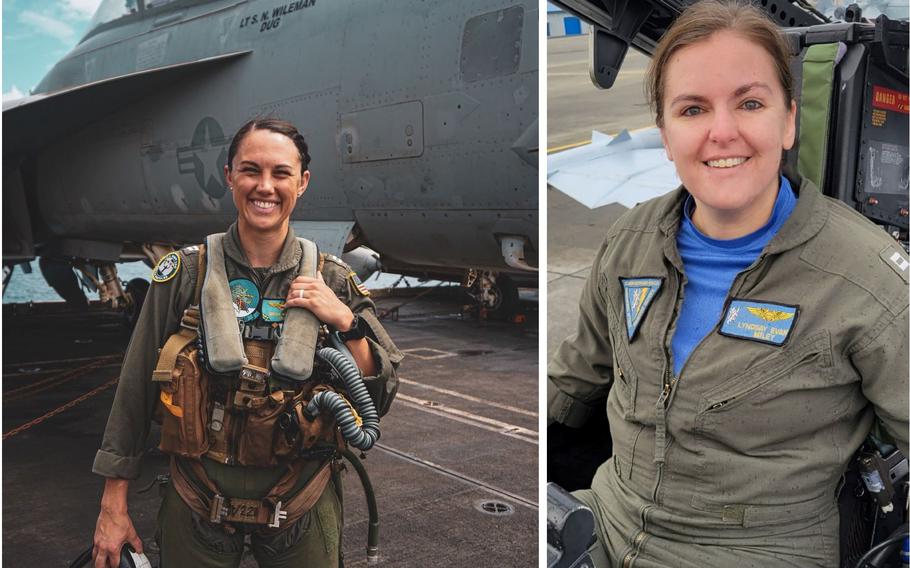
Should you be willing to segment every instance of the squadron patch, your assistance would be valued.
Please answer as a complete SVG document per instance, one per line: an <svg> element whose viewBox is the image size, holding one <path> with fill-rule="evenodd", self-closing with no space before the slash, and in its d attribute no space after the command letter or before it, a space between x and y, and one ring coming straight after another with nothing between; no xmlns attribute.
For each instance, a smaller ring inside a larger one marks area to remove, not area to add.
<svg viewBox="0 0 910 568"><path fill-rule="evenodd" d="M646 277L644 278L620 278L622 286L628 338L631 343L644 316L651 303L661 289L663 278L657 277Z"/></svg>
<svg viewBox="0 0 910 568"><path fill-rule="evenodd" d="M162 283L168 281L174 277L179 271L181 263L180 256L175 252L170 252L159 260L152 274L152 281Z"/></svg>
<svg viewBox="0 0 910 568"><path fill-rule="evenodd" d="M254 320L258 315L258 310L260 298L260 294L255 284L251 281L247 279L236 279L230 281L229 284L235 315L239 319L244 322Z"/></svg>
<svg viewBox="0 0 910 568"><path fill-rule="evenodd" d="M370 296L370 292L366 288L355 272L351 271L348 275L348 279L355 292L361 296L367 297Z"/></svg>
<svg viewBox="0 0 910 568"><path fill-rule="evenodd" d="M719 333L725 336L751 340L778 346L783 345L787 340L799 314L799 307L787 305L747 300L733 299L725 312Z"/></svg>
<svg viewBox="0 0 910 568"><path fill-rule="evenodd" d="M283 322L285 318L285 300L278 298L264 298L262 301L262 307L261 311L263 320L267 322Z"/></svg>

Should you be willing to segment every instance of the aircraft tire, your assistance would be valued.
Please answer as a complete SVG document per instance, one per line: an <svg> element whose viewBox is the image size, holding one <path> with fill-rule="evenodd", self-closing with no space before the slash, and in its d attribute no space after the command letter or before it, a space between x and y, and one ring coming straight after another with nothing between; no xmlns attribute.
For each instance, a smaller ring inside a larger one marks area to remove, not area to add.
<svg viewBox="0 0 910 568"><path fill-rule="evenodd" d="M519 312L519 295L518 288L514 281L507 275L498 275L496 278L496 286L498 294L498 300L497 305L491 310L491 316L500 319L507 319Z"/></svg>

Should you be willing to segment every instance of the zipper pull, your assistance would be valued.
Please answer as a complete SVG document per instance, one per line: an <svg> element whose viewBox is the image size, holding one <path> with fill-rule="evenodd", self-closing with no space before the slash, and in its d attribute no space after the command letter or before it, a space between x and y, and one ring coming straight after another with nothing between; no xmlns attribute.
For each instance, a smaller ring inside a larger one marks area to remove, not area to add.
<svg viewBox="0 0 910 568"><path fill-rule="evenodd" d="M665 383L661 392L658 399L658 404L665 407L670 391L670 383Z"/></svg>

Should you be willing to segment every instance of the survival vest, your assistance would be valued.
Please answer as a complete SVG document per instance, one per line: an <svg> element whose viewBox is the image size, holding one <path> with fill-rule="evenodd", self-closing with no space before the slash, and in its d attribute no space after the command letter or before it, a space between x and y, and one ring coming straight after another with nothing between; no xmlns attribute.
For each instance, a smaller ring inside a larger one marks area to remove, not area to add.
<svg viewBox="0 0 910 568"><path fill-rule="evenodd" d="M267 335L245 333L235 315L224 262L223 233L207 237L206 244L199 247L199 261L193 304L184 311L179 330L165 342L151 379L161 387L157 414L161 423L160 449L176 458L171 463L172 480L178 493L192 510L213 522L268 524L272 528L298 519L315 504L329 481L331 457L343 441L330 414L321 414L313 420L303 418L303 410L316 393L334 389L320 382L319 373L313 373L314 353L319 336L320 321L308 310L288 310L283 326L276 323ZM263 501L225 497L207 476L200 460L202 456L224 464L264 467L288 464L288 470ZM304 488L289 498L287 493L295 486L305 459L298 459L301 453L318 445L329 450L315 453L327 461ZM302 253L297 275L315 276L324 261L312 242L298 238ZM270 380L274 371L282 380Z"/></svg>

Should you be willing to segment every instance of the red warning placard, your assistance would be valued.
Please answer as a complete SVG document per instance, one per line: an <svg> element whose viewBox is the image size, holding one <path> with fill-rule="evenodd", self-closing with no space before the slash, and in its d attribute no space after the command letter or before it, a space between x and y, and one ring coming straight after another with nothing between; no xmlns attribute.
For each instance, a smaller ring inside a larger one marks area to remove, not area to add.
<svg viewBox="0 0 910 568"><path fill-rule="evenodd" d="M872 106L878 108L897 111L906 114L910 114L910 96L906 93L878 86L873 86Z"/></svg>

